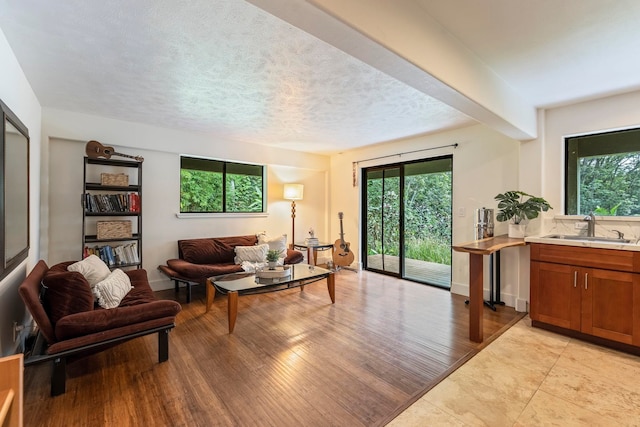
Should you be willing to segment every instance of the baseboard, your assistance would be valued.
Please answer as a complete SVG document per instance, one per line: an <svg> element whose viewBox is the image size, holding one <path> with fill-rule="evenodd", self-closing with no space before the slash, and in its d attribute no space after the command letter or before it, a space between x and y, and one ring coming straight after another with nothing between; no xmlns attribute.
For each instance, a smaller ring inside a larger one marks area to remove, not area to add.
<svg viewBox="0 0 640 427"><path fill-rule="evenodd" d="M521 312L528 312L528 301L524 299L518 298L517 300L516 298L515 309L516 311Z"/></svg>
<svg viewBox="0 0 640 427"><path fill-rule="evenodd" d="M467 284L463 284L454 282L452 280L451 285L450 292L454 294L465 296L469 296L469 288Z"/></svg>

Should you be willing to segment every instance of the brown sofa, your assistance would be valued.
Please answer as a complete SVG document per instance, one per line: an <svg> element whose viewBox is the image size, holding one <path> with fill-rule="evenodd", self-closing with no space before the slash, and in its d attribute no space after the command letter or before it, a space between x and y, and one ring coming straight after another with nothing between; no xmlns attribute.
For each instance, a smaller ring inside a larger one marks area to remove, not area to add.
<svg viewBox="0 0 640 427"><path fill-rule="evenodd" d="M67 358L93 353L130 339L157 332L158 338L159 362L168 361L168 333L175 325L175 317L181 310L180 304L170 300L157 300L148 282L147 273L144 269L125 271L133 287L124 297L116 308L106 309L94 304L94 297L89 284L81 273L66 270L73 261L56 264L50 268L41 259L19 287L19 293L39 328L39 336L44 342L44 350L35 349L25 361L25 366L53 360L53 368L51 380L51 395L56 396L65 392Z"/></svg>
<svg viewBox="0 0 640 427"><path fill-rule="evenodd" d="M254 235L188 239L178 240L178 259L171 259L167 261L167 265L160 265L158 269L175 282L175 291L178 292L180 283L185 283L187 290L187 303L191 302L191 286L195 284L204 284L209 277L239 272L243 271L242 266L234 263L235 251L235 246L255 246L258 242L258 237ZM284 264L296 264L302 262L304 257L301 252L287 248L287 255L284 260Z"/></svg>

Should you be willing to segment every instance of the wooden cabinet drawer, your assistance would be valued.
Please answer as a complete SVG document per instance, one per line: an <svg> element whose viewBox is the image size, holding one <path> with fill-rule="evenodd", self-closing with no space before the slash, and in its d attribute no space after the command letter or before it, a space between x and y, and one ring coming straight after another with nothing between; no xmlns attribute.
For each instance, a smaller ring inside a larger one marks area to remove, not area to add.
<svg viewBox="0 0 640 427"><path fill-rule="evenodd" d="M594 248L546 244L541 244L533 243L531 246L531 260L536 261L577 266L597 268L611 270L631 272L640 272L640 252L632 251Z"/></svg>

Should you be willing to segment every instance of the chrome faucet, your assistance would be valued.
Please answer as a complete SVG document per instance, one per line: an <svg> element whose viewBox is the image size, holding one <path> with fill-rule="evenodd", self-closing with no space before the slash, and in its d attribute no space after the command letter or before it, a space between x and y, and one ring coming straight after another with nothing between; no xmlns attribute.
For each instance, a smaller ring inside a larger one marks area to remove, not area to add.
<svg viewBox="0 0 640 427"><path fill-rule="evenodd" d="M587 237L595 237L595 225L596 221L595 216L593 212L590 212L590 214L584 217L583 221L585 221L588 223L587 232Z"/></svg>

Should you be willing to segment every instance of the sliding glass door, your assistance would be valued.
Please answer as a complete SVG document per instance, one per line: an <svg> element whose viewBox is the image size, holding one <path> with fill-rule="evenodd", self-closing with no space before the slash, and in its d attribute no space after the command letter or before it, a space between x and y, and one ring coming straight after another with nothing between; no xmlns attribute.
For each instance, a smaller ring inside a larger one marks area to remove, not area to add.
<svg viewBox="0 0 640 427"><path fill-rule="evenodd" d="M400 167L390 167L388 168L378 168L365 171L366 205L366 232L367 256L365 262L368 269L386 272L396 275L400 275L400 265L399 260L401 244L400 203L401 198L400 191Z"/></svg>
<svg viewBox="0 0 640 427"><path fill-rule="evenodd" d="M364 212L363 216L366 256L364 260L366 269L450 289L451 279L451 246L452 156L439 158L364 169L363 177L366 184L363 188Z"/></svg>

